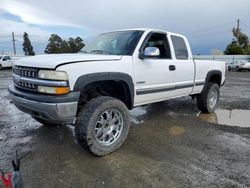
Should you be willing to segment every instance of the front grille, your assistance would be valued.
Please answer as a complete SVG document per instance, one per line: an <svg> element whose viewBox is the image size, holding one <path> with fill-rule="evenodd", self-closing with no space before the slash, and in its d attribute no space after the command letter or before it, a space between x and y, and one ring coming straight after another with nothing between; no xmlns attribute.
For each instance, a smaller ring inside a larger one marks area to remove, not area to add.
<svg viewBox="0 0 250 188"><path fill-rule="evenodd" d="M39 70L35 68L26 67L22 66L16 66L13 68L14 78L14 82L16 87L19 88L31 91L37 91L38 85L27 81L20 80L20 77L33 78L38 78L38 72Z"/></svg>
<svg viewBox="0 0 250 188"><path fill-rule="evenodd" d="M14 79L14 82L17 87L23 89L25 89L33 91L37 91L38 86L35 84L22 81L18 81Z"/></svg>
<svg viewBox="0 0 250 188"><path fill-rule="evenodd" d="M13 69L13 73L17 74L18 75L26 77L37 78L38 76L38 72L39 70L35 68L26 67L20 66L15 66Z"/></svg>

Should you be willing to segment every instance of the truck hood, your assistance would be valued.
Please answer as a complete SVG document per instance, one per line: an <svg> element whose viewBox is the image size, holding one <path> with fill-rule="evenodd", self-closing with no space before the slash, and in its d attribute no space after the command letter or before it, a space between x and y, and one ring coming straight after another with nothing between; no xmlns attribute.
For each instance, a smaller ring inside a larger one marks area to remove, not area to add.
<svg viewBox="0 0 250 188"><path fill-rule="evenodd" d="M39 55L28 57L23 58L15 62L15 65L20 66L34 67L41 68L47 68L54 69L62 64L69 63L83 63L87 61L105 61L120 60L122 56L118 55L111 55L91 54L51 54L49 55Z"/></svg>

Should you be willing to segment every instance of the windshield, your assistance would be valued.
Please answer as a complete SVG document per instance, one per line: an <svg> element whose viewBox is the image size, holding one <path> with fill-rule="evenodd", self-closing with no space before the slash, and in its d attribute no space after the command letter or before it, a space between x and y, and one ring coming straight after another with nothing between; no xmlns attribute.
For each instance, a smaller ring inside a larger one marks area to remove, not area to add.
<svg viewBox="0 0 250 188"><path fill-rule="evenodd" d="M138 42L140 39L143 33L143 31L133 31L129 30L131 31L122 31L107 33L102 34L96 37L94 41L82 49L86 52L89 53L103 54L122 55L132 55Z"/></svg>

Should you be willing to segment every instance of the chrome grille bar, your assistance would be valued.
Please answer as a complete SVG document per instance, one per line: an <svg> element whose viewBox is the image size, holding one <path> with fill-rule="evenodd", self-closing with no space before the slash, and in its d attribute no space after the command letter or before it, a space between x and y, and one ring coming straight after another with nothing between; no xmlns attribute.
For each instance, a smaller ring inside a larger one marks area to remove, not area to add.
<svg viewBox="0 0 250 188"><path fill-rule="evenodd" d="M45 80L37 79L26 77L20 76L16 74L13 74L14 80L18 82L21 82L34 84L42 86L48 86L59 87L63 87L68 86L68 82L66 81L59 81ZM26 86L28 85L23 85Z"/></svg>
<svg viewBox="0 0 250 188"><path fill-rule="evenodd" d="M13 68L13 73L17 74L15 75L25 76L23 77L28 77L37 78L38 76L38 72L39 70L35 68L26 67L16 66Z"/></svg>

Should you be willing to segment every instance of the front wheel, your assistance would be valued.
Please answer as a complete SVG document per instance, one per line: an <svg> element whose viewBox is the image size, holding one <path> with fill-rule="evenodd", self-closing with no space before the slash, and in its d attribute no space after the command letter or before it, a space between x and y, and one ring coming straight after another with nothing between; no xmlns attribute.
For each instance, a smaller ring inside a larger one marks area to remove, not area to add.
<svg viewBox="0 0 250 188"><path fill-rule="evenodd" d="M4 69L3 68L1 64L0 65L0 70Z"/></svg>
<svg viewBox="0 0 250 188"><path fill-rule="evenodd" d="M128 110L124 103L119 100L112 97L105 96L101 96L90 100L81 110L78 115L76 122L75 129L75 134L79 143L82 145L87 146L92 153L98 156L103 156L112 152L116 150L121 147L125 140L128 134L130 126L129 121L128 114Z"/></svg>
<svg viewBox="0 0 250 188"><path fill-rule="evenodd" d="M241 70L237 65L236 70L237 71L241 71Z"/></svg>
<svg viewBox="0 0 250 188"><path fill-rule="evenodd" d="M204 87L206 87L202 92L202 93L197 96L197 105L200 111L202 111L204 113L210 113L214 112L218 105L220 94L220 90L218 84L210 82Z"/></svg>
<svg viewBox="0 0 250 188"><path fill-rule="evenodd" d="M231 71L231 67L228 67L228 71Z"/></svg>

